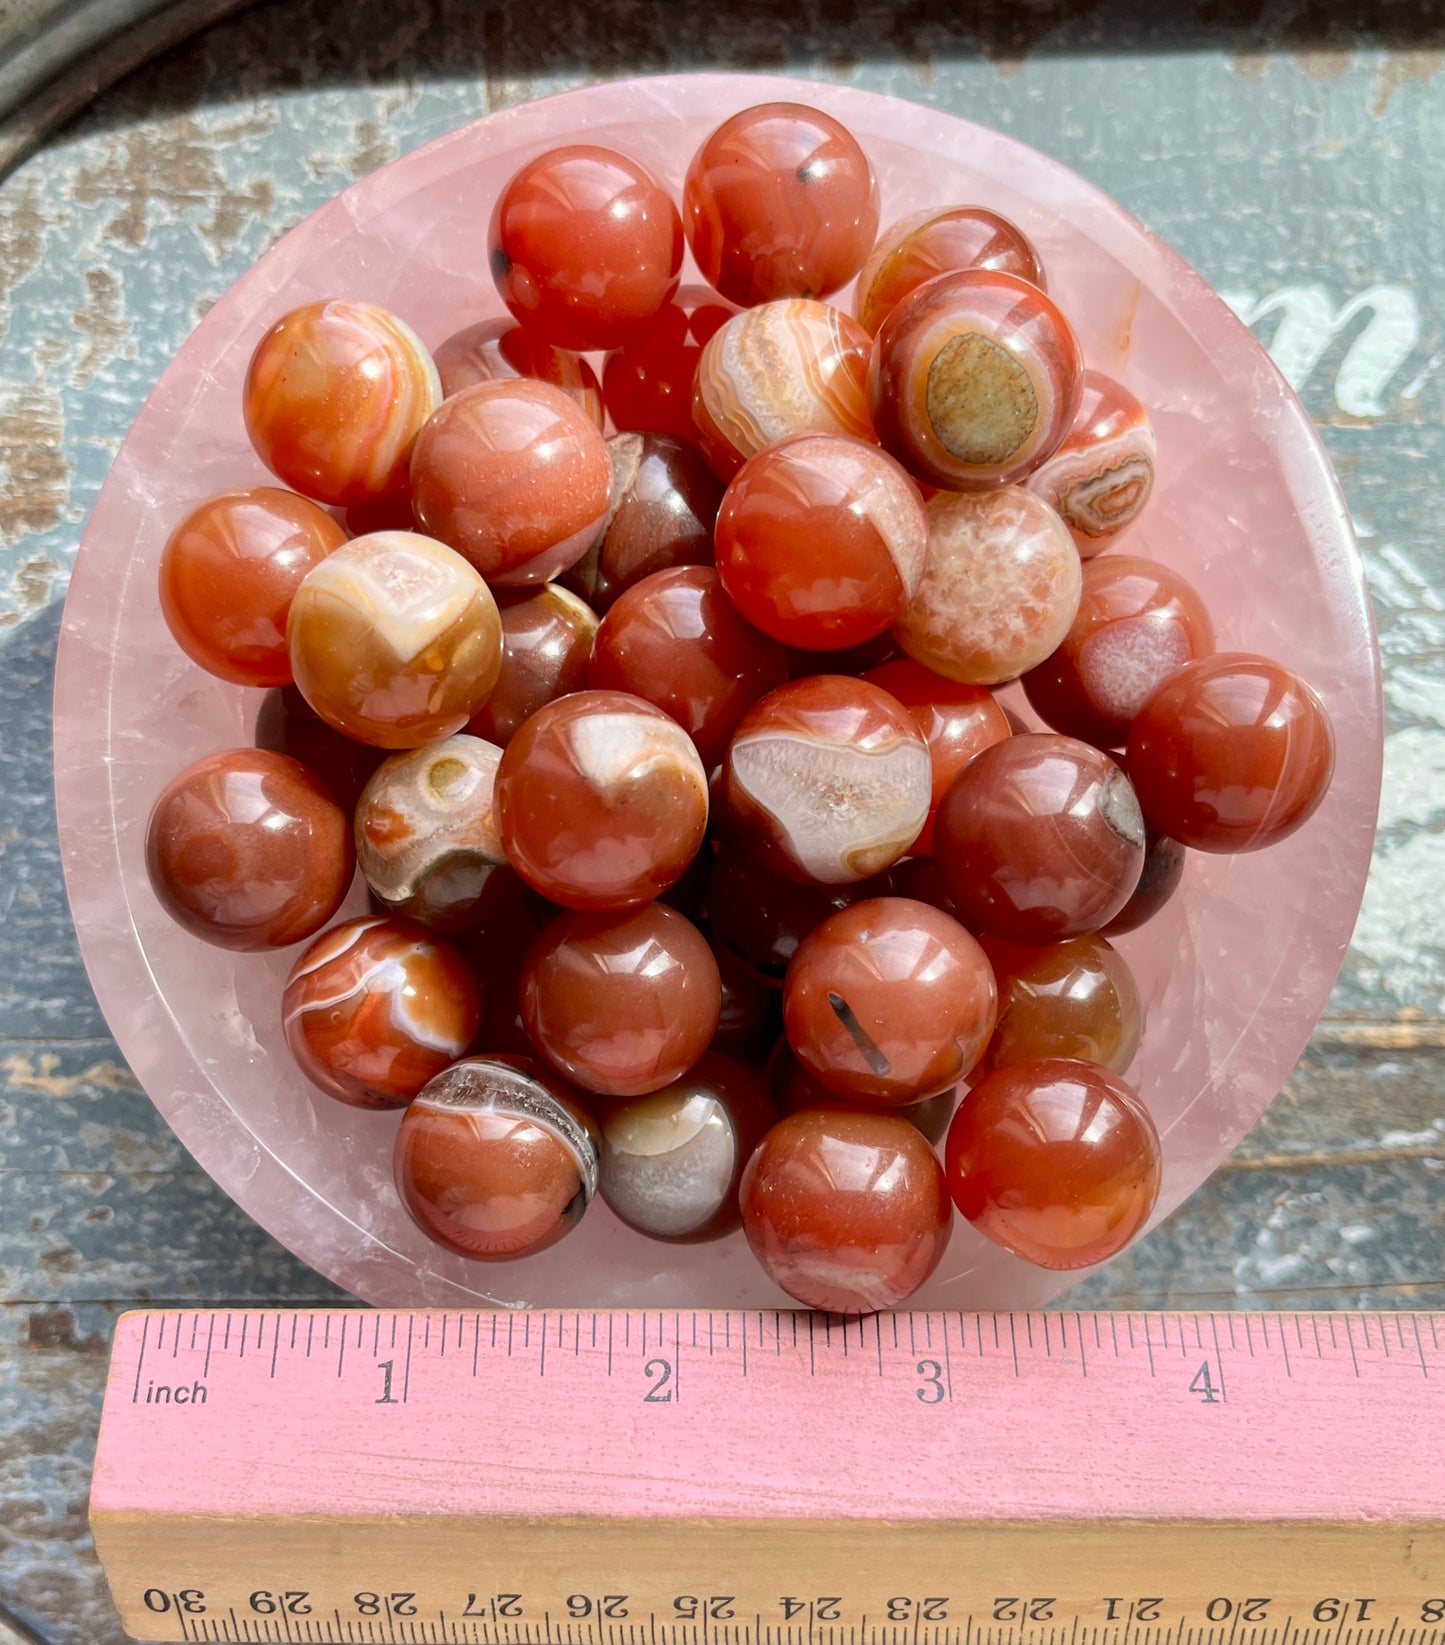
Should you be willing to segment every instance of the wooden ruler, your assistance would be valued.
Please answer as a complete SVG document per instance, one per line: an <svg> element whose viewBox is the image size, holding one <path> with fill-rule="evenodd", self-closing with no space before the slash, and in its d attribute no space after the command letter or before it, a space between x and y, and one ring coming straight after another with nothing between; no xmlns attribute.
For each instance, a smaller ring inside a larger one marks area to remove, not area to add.
<svg viewBox="0 0 1445 1645"><path fill-rule="evenodd" d="M117 1327L90 1505L95 1540L127 1630L143 1639L597 1645L1445 1645L1445 1314L888 1314L847 1320L790 1312L132 1312Z"/></svg>

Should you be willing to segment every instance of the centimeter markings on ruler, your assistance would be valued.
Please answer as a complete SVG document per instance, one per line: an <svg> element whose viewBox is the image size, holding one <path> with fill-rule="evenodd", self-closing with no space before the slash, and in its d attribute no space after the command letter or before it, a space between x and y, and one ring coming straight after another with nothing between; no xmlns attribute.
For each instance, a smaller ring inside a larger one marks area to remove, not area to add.
<svg viewBox="0 0 1445 1645"><path fill-rule="evenodd" d="M96 1464L91 1521L127 1628L147 1639L570 1645L1445 1645L1445 1316L1438 1314L888 1314L849 1318L771 1311L453 1313L332 1310L132 1313L118 1327Z"/></svg>

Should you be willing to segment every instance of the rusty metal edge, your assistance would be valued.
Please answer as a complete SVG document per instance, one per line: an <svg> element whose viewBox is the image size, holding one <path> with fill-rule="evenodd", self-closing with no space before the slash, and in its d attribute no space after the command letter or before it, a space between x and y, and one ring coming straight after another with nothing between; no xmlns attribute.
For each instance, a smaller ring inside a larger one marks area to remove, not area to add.
<svg viewBox="0 0 1445 1645"><path fill-rule="evenodd" d="M24 43L7 63L0 64L0 95L6 88L25 99L0 115L0 180L4 179L62 125L112 85L150 59L227 16L247 8L252 0L100 0L71 17L66 26L66 54L77 53L61 64L59 50L42 50L42 36Z"/></svg>

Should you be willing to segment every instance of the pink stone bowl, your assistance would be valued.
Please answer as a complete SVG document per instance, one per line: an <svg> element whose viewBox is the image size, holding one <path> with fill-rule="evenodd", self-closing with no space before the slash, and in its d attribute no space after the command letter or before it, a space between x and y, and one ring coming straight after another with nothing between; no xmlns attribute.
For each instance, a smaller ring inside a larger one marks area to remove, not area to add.
<svg viewBox="0 0 1445 1645"><path fill-rule="evenodd" d="M396 1115L347 1109L314 1092L293 1067L280 1032L279 997L295 952L239 956L200 943L168 922L147 885L142 845L149 806L172 774L203 753L249 743L260 694L225 685L188 663L167 633L155 594L158 557L171 524L207 493L269 479L247 443L240 410L243 375L253 345L271 321L301 302L344 295L393 307L430 343L502 309L487 273L486 227L495 193L523 161L566 140L612 145L648 163L678 195L688 157L713 126L736 110L768 99L809 102L844 121L877 166L885 223L930 204L981 202L1015 220L1041 248L1053 294L1077 327L1090 365L1121 378L1154 414L1160 479L1145 517L1123 543L1179 567L1205 597L1223 647L1265 652L1303 674L1325 697L1338 739L1338 767L1327 801L1303 831L1267 853L1191 859L1182 891L1156 921L1119 942L1139 978L1149 1020L1132 1074L1163 1133L1166 1170L1156 1220L1170 1213L1229 1153L1283 1084L1323 1009L1349 941L1368 869L1379 789L1382 737L1378 649L1346 505L1306 414L1261 347L1194 271L1094 186L1019 142L934 110L854 89L778 77L695 75L604 84L496 113L369 175L292 231L217 303L166 370L119 453L88 525L67 602L57 673L54 744L60 835L73 914L94 990L129 1064L185 1145L228 1194L301 1259L369 1303L392 1306L773 1306L787 1302L756 1266L740 1236L688 1248L651 1242L621 1226L599 1200L570 1239L516 1264L480 1264L439 1251L412 1226L392 1190L389 1165ZM914 1300L922 1307L1029 1308L1061 1294L1076 1277L1039 1271L994 1248L960 1221L938 1273ZM364 907L359 881L345 913Z"/></svg>

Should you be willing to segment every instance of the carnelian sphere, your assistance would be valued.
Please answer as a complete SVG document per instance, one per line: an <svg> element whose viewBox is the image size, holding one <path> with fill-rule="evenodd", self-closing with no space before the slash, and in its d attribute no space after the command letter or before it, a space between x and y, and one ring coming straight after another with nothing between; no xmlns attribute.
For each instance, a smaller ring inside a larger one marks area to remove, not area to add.
<svg viewBox="0 0 1445 1645"><path fill-rule="evenodd" d="M946 679L910 658L890 660L868 670L862 677L890 694L910 712L928 748L932 775L932 795L928 821L909 851L913 857L930 855L933 848L934 817L944 794L960 770L979 752L1013 734L1005 712L987 688Z"/></svg>
<svg viewBox="0 0 1445 1645"><path fill-rule="evenodd" d="M724 791L729 818L740 839L777 873L826 885L846 884L879 873L906 853L927 820L931 793L931 769L927 748L909 712L876 686L846 676L820 675L789 682L761 699L738 724L724 767Z"/></svg>
<svg viewBox="0 0 1445 1645"><path fill-rule="evenodd" d="M607 411L618 431L655 432L692 443L698 438L692 412L693 385L704 345L738 309L704 286L682 286L672 303L663 308L643 338L607 355L603 372L603 390Z"/></svg>
<svg viewBox="0 0 1445 1645"><path fill-rule="evenodd" d="M1071 328L1058 307L1037 287L1011 274L975 269L941 275L916 289L891 312L875 339L869 364L868 397L879 441L919 478L951 490L983 489L1022 481L1058 448L1071 427L1082 393L1083 358Z"/></svg>
<svg viewBox="0 0 1445 1645"><path fill-rule="evenodd" d="M1070 430L1052 456L1029 476L1028 487L1052 505L1068 525L1083 559L1097 555L1139 516L1151 493L1155 478L1156 443L1152 424L1143 406L1125 387L1100 373L1085 371L1078 409Z"/></svg>
<svg viewBox="0 0 1445 1645"><path fill-rule="evenodd" d="M1070 535L1053 509L1022 487L1007 487L990 493L936 494L927 503L929 541L923 579L892 632L901 649L930 669L960 682L990 685L1006 682L1042 662L1062 643L1079 608L1082 568Z"/></svg>
<svg viewBox="0 0 1445 1645"><path fill-rule="evenodd" d="M578 354L555 346L509 318L495 318L476 323L451 336L436 349L434 357L444 396L449 397L482 382L525 378L548 382L572 397L601 431L606 420L600 385L590 364Z"/></svg>
<svg viewBox="0 0 1445 1645"><path fill-rule="evenodd" d="M223 948L252 951L287 946L310 937L331 918L345 897L355 871L349 820L322 781L298 761L270 750L242 748L205 756L184 770L163 790L151 810L146 837L146 864L151 885L165 912L194 935Z"/></svg>
<svg viewBox="0 0 1445 1645"><path fill-rule="evenodd" d="M301 496L272 487L252 487L214 495L191 511L172 532L162 553L159 586L162 612L174 638L190 658L207 671L233 684L268 687L290 684L291 672L285 634L290 603L305 574L348 539L345 531L327 512Z"/></svg>
<svg viewBox="0 0 1445 1645"><path fill-rule="evenodd" d="M1103 748L1125 744L1133 719L1150 695L1184 664L1214 651L1214 629L1202 600L1181 574L1155 561L1112 554L1083 564L1079 610L1058 648L1025 675L1022 683L1032 707L1051 728Z"/></svg>
<svg viewBox="0 0 1445 1645"><path fill-rule="evenodd" d="M535 713L509 741L499 766L496 791L501 833L509 860L527 882L547 898L570 909L620 909L655 898L680 877L703 842L708 814L708 778L690 738L671 718L642 699L625 693L588 690L556 700Z"/></svg>
<svg viewBox="0 0 1445 1645"><path fill-rule="evenodd" d="M1182 880L1187 856L1185 847L1153 826L1145 817L1145 859L1138 883L1128 902L1101 930L1106 937L1132 931L1152 919L1173 896Z"/></svg>
<svg viewBox="0 0 1445 1645"><path fill-rule="evenodd" d="M1023 733L987 748L963 769L944 798L936 818L934 861L967 926L1014 942L1040 944L1098 930L1120 911L1136 888L1144 860L1144 823L1130 779L1109 756L1079 741L1047 733Z"/></svg>
<svg viewBox="0 0 1445 1645"><path fill-rule="evenodd" d="M254 746L297 759L323 781L345 813L351 815L369 777L386 756L386 751L348 738L333 729L313 711L293 684L268 692L262 700L253 729Z"/></svg>
<svg viewBox="0 0 1445 1645"><path fill-rule="evenodd" d="M783 1001L785 1032L796 1057L828 1088L849 1099L904 1105L952 1088L974 1064L987 1045L995 1023L996 995L994 977L982 947L958 922L926 903L892 897L861 902L830 916L808 934L788 968Z"/></svg>
<svg viewBox="0 0 1445 1645"><path fill-rule="evenodd" d="M524 1023L533 1042L549 1061L583 1089L607 1096L636 1096L661 1089L686 1073L705 1052L720 1019L721 991L717 964L704 937L686 917L664 904L652 903L640 908L605 914L566 913L553 920L529 946L522 970L520 996Z"/></svg>
<svg viewBox="0 0 1445 1645"><path fill-rule="evenodd" d="M243 395L246 428L257 454L287 485L320 503L350 507L406 488L412 442L442 398L436 368L425 346L401 319L385 309L365 303L332 300L309 303L287 314L262 338L250 362Z"/></svg>
<svg viewBox="0 0 1445 1645"><path fill-rule="evenodd" d="M1333 771L1334 739L1328 714L1318 696L1302 679L1274 661L1247 653L1223 653L1186 664L1154 692L1137 715L1130 732L1127 760L1146 817L1153 825L1188 847L1220 854L1261 849L1289 835L1306 822L1324 798Z"/></svg>
<svg viewBox="0 0 1445 1645"><path fill-rule="evenodd" d="M878 228L878 186L866 154L843 125L818 109L790 103L766 103L742 111L725 121L702 144L689 166L682 199L688 240L703 277L728 299L747 307L785 297L823 297L845 285L861 268Z"/></svg>
<svg viewBox="0 0 1445 1645"><path fill-rule="evenodd" d="M782 646L746 623L721 587L718 574L709 567L681 567L652 574L623 593L608 612L598 631L588 673L591 688L631 693L646 700L675 720L691 737L706 770L721 762L738 721L763 694L786 682L788 665Z"/></svg>
<svg viewBox="0 0 1445 1645"><path fill-rule="evenodd" d="M768 1274L784 1291L809 1307L839 1313L869 1312L895 1306L914 1293L938 1266L952 1229L945 1176L929 1144L912 1124L897 1115L864 1111L806 1109L783 1118L769 1131L746 1166L738 1194L748 1244Z"/></svg>
<svg viewBox="0 0 1445 1645"><path fill-rule="evenodd" d="M1100 1262L1120 1251L1143 1228L1157 1199L1161 1173L1160 1141L1154 1123L1136 1092L1117 1075L1087 1060L1035 1059L997 1070L962 1099L944 1143L948 1185L958 1210L980 1233L1022 1258L1046 1269L1071 1270Z"/></svg>
<svg viewBox="0 0 1445 1645"><path fill-rule="evenodd" d="M432 538L409 532L383 532L350 541L308 573L292 602L286 631L294 681L312 709L341 734L386 749L412 748L461 730L494 689L501 668L501 624L495 601L479 573L459 555Z"/></svg>
<svg viewBox="0 0 1445 1645"><path fill-rule="evenodd" d="M617 348L643 335L678 288L683 255L683 233L678 211L667 191L645 167L624 154L580 143L551 150L526 163L503 188L494 206L489 233L490 262L499 293L516 319L558 347L580 351Z"/></svg>
<svg viewBox="0 0 1445 1645"><path fill-rule="evenodd" d="M823 302L801 298L776 301L735 315L713 334L701 352L692 399L696 436L715 472L726 480L749 458L789 435L806 432L835 433L876 441L866 393L870 339L855 320Z"/></svg>
<svg viewBox="0 0 1445 1645"><path fill-rule="evenodd" d="M598 1142L595 1124L559 1081L530 1058L474 1057L455 1063L435 1077L403 1114L394 1144L393 1169L398 1196L419 1228L432 1240L466 1257L494 1261L525 1257L554 1244L578 1224L597 1190Z"/></svg>
<svg viewBox="0 0 1445 1645"><path fill-rule="evenodd" d="M724 589L750 623L788 646L832 652L857 645L886 632L896 622L921 582L927 548L927 520L920 491L902 467L874 444L836 434L801 434L782 441L755 455L734 475L724 495L717 520L715 554Z"/></svg>
<svg viewBox="0 0 1445 1645"><path fill-rule="evenodd" d="M489 582L502 585L543 583L574 564L589 548L605 522L612 493L612 465L601 432L572 397L550 383L521 378L480 383L447 399L419 433L411 462L412 506L420 528L461 553Z"/></svg>
<svg viewBox="0 0 1445 1645"><path fill-rule="evenodd" d="M467 1051L480 1023L480 1004L476 982L461 955L412 920L367 916L341 923L315 940L293 965L282 998L282 1020L287 1043L303 1075L326 1094L348 1105L367 1108L403 1107L436 1075Z"/></svg>
<svg viewBox="0 0 1445 1645"><path fill-rule="evenodd" d="M927 208L891 224L880 236L859 273L854 302L855 313L866 330L874 336L899 303L921 284L943 273L968 269L994 270L1015 275L1042 289L1046 288L1044 271L1036 250L1022 231L1002 216L979 206L960 206L942 209Z"/></svg>
<svg viewBox="0 0 1445 1645"><path fill-rule="evenodd" d="M985 935L979 940L992 968L998 989L997 1027L971 1075L976 1082L1002 1066L1042 1057L1080 1059L1096 1062L1118 1074L1126 1073L1138 1049L1144 1021L1136 980L1123 957L1101 935L1091 934L1040 946L1016 945Z"/></svg>
<svg viewBox="0 0 1445 1645"><path fill-rule="evenodd" d="M531 715L554 699L585 687L588 663L600 620L585 602L558 584L548 583L521 598L510 598L501 610L502 661L496 686L468 725L469 733L503 747Z"/></svg>
<svg viewBox="0 0 1445 1645"><path fill-rule="evenodd" d="M657 1092L607 1103L600 1114L601 1148L600 1193L621 1220L650 1237L681 1243L716 1238L738 1227L737 1185L745 1164L778 1115L755 1075L735 1060L710 1049L686 1074Z"/></svg>

